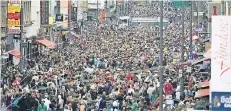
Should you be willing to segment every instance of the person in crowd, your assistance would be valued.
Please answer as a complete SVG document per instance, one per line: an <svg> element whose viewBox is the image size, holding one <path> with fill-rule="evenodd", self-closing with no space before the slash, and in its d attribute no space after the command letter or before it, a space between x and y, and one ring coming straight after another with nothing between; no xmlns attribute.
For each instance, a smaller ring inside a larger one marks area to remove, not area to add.
<svg viewBox="0 0 231 111"><path fill-rule="evenodd" d="M47 105L45 105L45 99L42 99L40 104L39 105L37 109L37 111L47 111L48 109Z"/></svg>

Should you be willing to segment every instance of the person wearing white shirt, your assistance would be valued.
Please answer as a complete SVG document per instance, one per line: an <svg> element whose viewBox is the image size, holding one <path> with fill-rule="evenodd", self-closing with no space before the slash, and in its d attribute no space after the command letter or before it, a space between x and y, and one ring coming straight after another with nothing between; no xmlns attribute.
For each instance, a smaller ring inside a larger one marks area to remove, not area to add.
<svg viewBox="0 0 231 111"><path fill-rule="evenodd" d="M64 102L62 98L61 99L61 95L58 95L58 101L59 109L62 110L64 108L63 105Z"/></svg>
<svg viewBox="0 0 231 111"><path fill-rule="evenodd" d="M148 88L147 93L148 93L150 98L151 98L151 96L155 90L155 89L152 85Z"/></svg>
<svg viewBox="0 0 231 111"><path fill-rule="evenodd" d="M178 85L176 89L176 99L179 100L180 100L180 85Z"/></svg>
<svg viewBox="0 0 231 111"><path fill-rule="evenodd" d="M132 89L129 85L128 88L128 93L133 94L134 93L134 89Z"/></svg>
<svg viewBox="0 0 231 111"><path fill-rule="evenodd" d="M45 95L45 100L44 98L45 102L44 105L48 106L47 107L48 110L49 108L49 104L50 106L51 102L48 98L48 95Z"/></svg>
<svg viewBox="0 0 231 111"><path fill-rule="evenodd" d="M111 111L119 111L119 107L118 109L119 105L119 104L118 100L116 100L112 103L113 105L113 110Z"/></svg>

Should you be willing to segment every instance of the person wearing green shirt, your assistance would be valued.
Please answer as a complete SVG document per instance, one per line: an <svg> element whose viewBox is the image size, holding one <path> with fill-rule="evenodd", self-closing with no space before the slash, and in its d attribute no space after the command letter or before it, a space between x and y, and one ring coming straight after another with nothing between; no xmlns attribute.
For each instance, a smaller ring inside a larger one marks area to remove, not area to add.
<svg viewBox="0 0 231 111"><path fill-rule="evenodd" d="M45 101L44 99L40 102L42 103L38 106L37 111L47 111L48 109L46 105L44 105Z"/></svg>
<svg viewBox="0 0 231 111"><path fill-rule="evenodd" d="M133 100L132 103L131 111L137 111L137 109L138 105L136 100Z"/></svg>

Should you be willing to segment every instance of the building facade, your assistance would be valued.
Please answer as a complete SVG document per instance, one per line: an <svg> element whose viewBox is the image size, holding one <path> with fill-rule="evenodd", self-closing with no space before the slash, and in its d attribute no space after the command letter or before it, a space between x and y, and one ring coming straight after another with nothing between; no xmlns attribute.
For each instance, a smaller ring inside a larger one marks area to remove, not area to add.
<svg viewBox="0 0 231 111"><path fill-rule="evenodd" d="M7 30L7 0L4 0L0 2L1 4L0 10L1 16L0 15L1 25L1 43L0 41L1 45L1 53L4 53L6 50L6 44Z"/></svg>
<svg viewBox="0 0 231 111"><path fill-rule="evenodd" d="M25 38L30 38L32 36L36 36L40 27L40 1L38 0L29 0L31 1L26 0L28 1L23 1L22 3L24 14L24 26Z"/></svg>

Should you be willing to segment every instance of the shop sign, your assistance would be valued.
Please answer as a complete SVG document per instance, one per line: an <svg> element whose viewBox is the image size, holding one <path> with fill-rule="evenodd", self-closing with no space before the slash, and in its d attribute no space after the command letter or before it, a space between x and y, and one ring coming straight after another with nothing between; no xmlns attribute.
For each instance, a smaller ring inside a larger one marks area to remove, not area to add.
<svg viewBox="0 0 231 111"><path fill-rule="evenodd" d="M8 19L8 25L9 27L16 26L20 26L20 20L16 20Z"/></svg>
<svg viewBox="0 0 231 111"><path fill-rule="evenodd" d="M19 13L20 11L20 6L12 5L8 5L8 13Z"/></svg>
<svg viewBox="0 0 231 111"><path fill-rule="evenodd" d="M20 19L20 13L8 13L8 19Z"/></svg>
<svg viewBox="0 0 231 111"><path fill-rule="evenodd" d="M41 22L40 20L41 25L49 25L49 1L45 0L41 0L40 3L40 15L41 19L40 17Z"/></svg>
<svg viewBox="0 0 231 111"><path fill-rule="evenodd" d="M55 21L58 22L59 20L59 22L63 21L63 14L56 14Z"/></svg>
<svg viewBox="0 0 231 111"><path fill-rule="evenodd" d="M9 0L7 1L11 4L21 4L21 0Z"/></svg>
<svg viewBox="0 0 231 111"><path fill-rule="evenodd" d="M17 29L9 29L12 27L9 27L8 32L10 34L19 34L21 32L20 29L21 28ZM17 28L16 26L15 28Z"/></svg>
<svg viewBox="0 0 231 111"><path fill-rule="evenodd" d="M21 35L19 34L14 34L13 39L21 39Z"/></svg>
<svg viewBox="0 0 231 111"><path fill-rule="evenodd" d="M217 111L230 111L231 109L231 93L229 92L212 92L212 110Z"/></svg>

